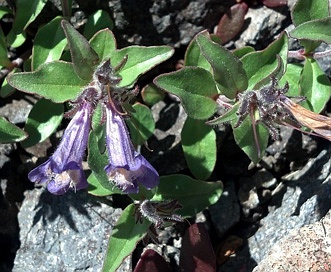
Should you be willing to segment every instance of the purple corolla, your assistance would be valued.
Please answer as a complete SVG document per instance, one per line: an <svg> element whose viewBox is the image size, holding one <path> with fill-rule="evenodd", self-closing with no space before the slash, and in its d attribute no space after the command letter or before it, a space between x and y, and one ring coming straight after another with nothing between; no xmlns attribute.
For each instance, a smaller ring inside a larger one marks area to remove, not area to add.
<svg viewBox="0 0 331 272"><path fill-rule="evenodd" d="M82 168L82 162L87 144L89 132L91 124L92 103L85 101L80 103L76 112L65 131L61 141L58 147L52 156L47 161L31 171L28 175L28 177L32 182L39 183L47 182L47 189L52 193L58 195L66 193L68 189L79 190L87 187L88 185L87 181Z"/></svg>
<svg viewBox="0 0 331 272"><path fill-rule="evenodd" d="M106 109L106 140L109 159L109 164L105 167L109 180L113 182L119 189L126 193L138 193L139 189L139 185L141 185L148 189L151 189L158 185L159 180L159 176L157 172L153 167L142 155L135 151L132 143L123 117L115 107L115 106L107 102Z"/></svg>

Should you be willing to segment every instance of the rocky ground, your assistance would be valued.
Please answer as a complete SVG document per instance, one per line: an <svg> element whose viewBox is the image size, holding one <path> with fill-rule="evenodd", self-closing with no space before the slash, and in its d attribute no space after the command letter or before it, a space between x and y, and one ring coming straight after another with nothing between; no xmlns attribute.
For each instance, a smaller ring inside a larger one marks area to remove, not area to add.
<svg viewBox="0 0 331 272"><path fill-rule="evenodd" d="M191 222L204 222L210 234L217 255L219 271L331 271L331 144L326 140L302 134L287 128L281 128L282 141L270 142L266 155L258 165L253 165L246 156L236 145L228 127L215 128L220 136L218 159L213 178L224 182L224 192L219 202L192 218ZM108 240L111 230L126 203L117 197L97 198L83 192L67 194L63 196L53 196L42 188L36 188L27 180L27 174L36 164L34 154L43 157L51 153L61 135L60 129L57 134L32 150L25 150L18 144L0 144L0 177L1 181L0 202L0 271L59 271L100 271ZM195 34L204 29L213 30L223 12L231 5L232 1L200 0L116 1L77 1L73 23L78 27L90 13L101 8L109 11L113 16L115 23L115 34L121 47L131 44L154 45L167 44L176 47L175 57L141 79L140 86L151 81L157 73L174 69L176 63L181 59L188 43ZM155 134L150 141L153 153L143 150L144 154L162 175L188 171L179 143L180 131L186 115L176 98L169 96L151 108L157 124ZM290 26L289 7L270 9L263 6L248 9L246 24L242 33L226 46L230 48L251 45L258 49L266 47L281 31ZM161 245L148 245L159 252L177 269L182 236L185 223L172 226L160 231ZM20 93L0 101L0 114L19 125L23 124L34 101L33 97ZM137 261L135 256L125 260L119 271L130 271L131 263ZM55 0L53 4L47 4L47 15L58 13ZM330 77L330 59L325 59L320 64ZM225 249L232 250L235 254L225 259Z"/></svg>

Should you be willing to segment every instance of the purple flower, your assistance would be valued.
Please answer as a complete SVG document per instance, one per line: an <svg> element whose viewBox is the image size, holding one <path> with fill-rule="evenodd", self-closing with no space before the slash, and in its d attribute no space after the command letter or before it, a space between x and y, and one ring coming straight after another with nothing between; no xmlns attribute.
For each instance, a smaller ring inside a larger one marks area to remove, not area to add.
<svg viewBox="0 0 331 272"><path fill-rule="evenodd" d="M138 185L140 184L149 189L151 189L158 185L159 180L159 176L157 172L153 167L142 155L135 151L128 132L123 116L121 116L117 109L108 103L106 107L106 140L109 159L109 164L104 168L110 180L125 193L138 193L139 189Z"/></svg>
<svg viewBox="0 0 331 272"><path fill-rule="evenodd" d="M52 156L47 161L31 171L28 175L28 177L32 182L41 183L47 182L47 189L52 193L58 195L64 194L69 189L79 190L87 187L88 185L87 181L82 168L82 162L87 144L89 131L90 129L92 107L91 103L85 101L80 104L78 109L65 131L61 141L58 147Z"/></svg>

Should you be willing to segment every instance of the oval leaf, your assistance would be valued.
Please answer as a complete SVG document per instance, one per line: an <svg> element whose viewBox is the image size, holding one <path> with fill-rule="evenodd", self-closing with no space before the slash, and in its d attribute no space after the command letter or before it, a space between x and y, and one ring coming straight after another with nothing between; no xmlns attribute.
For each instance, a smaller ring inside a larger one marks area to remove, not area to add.
<svg viewBox="0 0 331 272"><path fill-rule="evenodd" d="M303 39L322 42L329 43L331 43L331 17L327 17L329 18L320 19L312 21L306 22L298 26L290 32L291 37L298 39Z"/></svg>
<svg viewBox="0 0 331 272"><path fill-rule="evenodd" d="M55 60L59 60L65 47L67 43L63 30L60 25L62 18L60 17L56 17L51 21L47 24L40 28L35 37L34 41L32 57L32 70L36 70L39 66L47 62L50 62Z"/></svg>
<svg viewBox="0 0 331 272"><path fill-rule="evenodd" d="M85 25L83 34L86 39L90 39L97 31L107 28L108 29L112 29L114 25L112 20L107 12L102 10L97 10L94 14L90 15Z"/></svg>
<svg viewBox="0 0 331 272"><path fill-rule="evenodd" d="M21 33L29 24L35 20L44 7L47 1L43 0L19 0L15 1L16 10L15 15L15 19L13 25L13 31L16 35L17 34Z"/></svg>
<svg viewBox="0 0 331 272"><path fill-rule="evenodd" d="M190 177L183 175L178 174L174 175L164 176L160 177L160 182L158 186L155 190L155 194L152 200L158 201L173 200L178 200L183 207L178 213L185 217L189 217L192 216L206 208L208 206L213 204L217 202L221 195L223 190L223 186L221 181L213 182L208 182L194 179Z"/></svg>
<svg viewBox="0 0 331 272"><path fill-rule="evenodd" d="M28 133L29 137L23 143L22 141L22 146L26 148L34 145L45 140L47 138L53 133L62 121L64 109L63 104L56 104L46 99L40 99L33 107L28 117L24 130Z"/></svg>
<svg viewBox="0 0 331 272"><path fill-rule="evenodd" d="M174 270L170 267L170 265L164 259L164 258L155 251L151 249L146 249L141 256L134 270L134 272L147 272L145 271L154 272L170 272Z"/></svg>
<svg viewBox="0 0 331 272"><path fill-rule="evenodd" d="M85 80L91 80L92 76L96 66L98 64L99 58L97 54L91 47L86 39L67 21L63 20L61 23L68 41L70 49L73 66L75 71L78 76Z"/></svg>
<svg viewBox="0 0 331 272"><path fill-rule="evenodd" d="M329 100L331 95L331 90L330 81L323 71L321 69L317 61L311 58L307 58L303 68L299 83L300 85L300 91L299 95L304 96L308 99L302 102L301 105L317 113L321 112L324 108L326 104Z"/></svg>
<svg viewBox="0 0 331 272"><path fill-rule="evenodd" d="M155 84L152 83L147 85L141 90L141 95L144 102L146 104L150 106L154 105L160 101L162 101L163 100L165 96L165 92L157 87Z"/></svg>
<svg viewBox="0 0 331 272"><path fill-rule="evenodd" d="M5 119L4 117L0 116L0 143L7 143L18 142L24 140L26 137L27 139L27 134L21 129L16 126Z"/></svg>
<svg viewBox="0 0 331 272"><path fill-rule="evenodd" d="M135 215L135 207L133 203L124 210L121 216L114 227L113 231L108 244L108 247L102 270L104 272L116 271L121 264L125 257L131 254L140 240L144 237L148 229L151 224L149 221L144 219L142 223L136 222Z"/></svg>
<svg viewBox="0 0 331 272"><path fill-rule="evenodd" d="M120 63L124 59L125 55L129 57L124 67L119 72L120 76L122 76L122 80L119 85L122 86L131 86L135 83L139 76L143 74L162 62L168 59L173 55L174 51L171 47L167 46L152 46L148 47L138 46L130 46L117 51L111 57L111 62L114 67Z"/></svg>
<svg viewBox="0 0 331 272"><path fill-rule="evenodd" d="M232 6L231 6L230 10L223 15L217 27L216 35L220 37L222 44L224 44L233 39L241 30L244 24L244 19L248 9L248 5L244 2L240 3L238 3Z"/></svg>
<svg viewBox="0 0 331 272"><path fill-rule="evenodd" d="M252 124L251 120L248 116L242 123L241 125L233 130L234 137L237 144L255 164L259 162L264 154L268 143L269 135L269 131L261 124L255 124L256 134L256 138L255 138Z"/></svg>
<svg viewBox="0 0 331 272"><path fill-rule="evenodd" d="M216 142L216 136L215 132L211 126L207 126L204 121L198 120L193 119L188 117L185 122L183 128L181 132L181 141L185 157L189 168L192 173L197 179L206 180L211 174L215 166L216 162L216 155L217 151Z"/></svg>
<svg viewBox="0 0 331 272"><path fill-rule="evenodd" d="M207 119L215 113L217 106L217 104L212 97L218 94L214 79L210 73L204 69L199 67L184 67L183 69L167 74L161 75L154 79L154 83L160 88L174 94L179 97L185 110L189 116L195 119Z"/></svg>
<svg viewBox="0 0 331 272"><path fill-rule="evenodd" d="M201 49L197 42L197 36L200 35L209 36L209 35L207 31L203 31L194 37L190 43L185 53L184 64L186 66L197 66L205 69L210 72L211 66L207 60L204 56L201 51Z"/></svg>
<svg viewBox="0 0 331 272"><path fill-rule="evenodd" d="M213 70L215 80L218 84L220 91L229 98L231 99L235 98L237 93L244 91L247 87L247 76L244 70L241 62L236 56L226 49L202 35L199 35L197 38L198 45L199 45L203 54L208 61L211 65Z"/></svg>
<svg viewBox="0 0 331 272"><path fill-rule="evenodd" d="M17 73L10 75L8 79L8 83L15 88L23 92L37 94L43 97L51 100L56 103L61 103L76 98L81 91L81 88L88 84L88 81L83 80L77 76L71 63L57 61L55 62L47 63L43 65L37 70L33 72Z"/></svg>
<svg viewBox="0 0 331 272"><path fill-rule="evenodd" d="M152 137L155 127L155 122L153 118L153 116L150 109L146 106L140 103L137 103L133 105L135 112L130 113L131 117L131 118L127 120L127 124L129 128L130 132L131 139L135 146L141 145L145 143L148 139L151 135Z"/></svg>
<svg viewBox="0 0 331 272"><path fill-rule="evenodd" d="M280 37L263 50L246 54L241 59L249 81L248 85L248 89L251 90L261 81L269 77L276 71L279 66L279 62L278 58L280 57L282 64L283 70L278 72L279 78L285 72L285 68L287 64L288 40L287 34L284 32Z"/></svg>
<svg viewBox="0 0 331 272"><path fill-rule="evenodd" d="M186 230L183 238L181 251L180 258L180 265L181 271L197 271L212 272L216 271L216 259L212 244L208 233L203 223L195 223Z"/></svg>
<svg viewBox="0 0 331 272"><path fill-rule="evenodd" d="M301 24L312 20L325 18L329 16L329 0L318 0L320 1L312 0L297 0L295 4L291 13L292 19L294 25L297 26Z"/></svg>
<svg viewBox="0 0 331 272"><path fill-rule="evenodd" d="M110 58L112 54L116 49L116 41L113 32L108 29L103 29L105 30L101 30L98 32L91 38L90 43L91 46L98 55L100 60L103 61Z"/></svg>

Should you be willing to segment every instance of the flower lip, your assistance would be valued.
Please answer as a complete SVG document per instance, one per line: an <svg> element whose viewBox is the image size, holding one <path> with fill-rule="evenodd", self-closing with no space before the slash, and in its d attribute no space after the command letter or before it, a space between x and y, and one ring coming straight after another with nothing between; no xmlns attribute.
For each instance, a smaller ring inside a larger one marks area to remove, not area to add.
<svg viewBox="0 0 331 272"><path fill-rule="evenodd" d="M109 102L106 106L106 114L107 118L106 125L106 140L109 160L109 164L104 168L110 180L125 193L138 193L139 189L139 184L149 189L151 189L158 185L159 179L159 175L152 165L140 154L136 152L131 141L124 119L112 105Z"/></svg>

